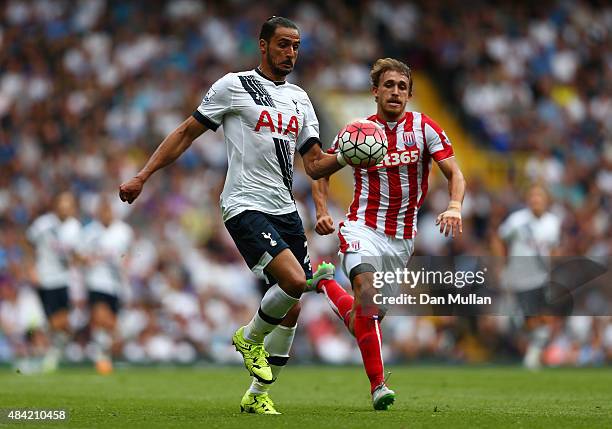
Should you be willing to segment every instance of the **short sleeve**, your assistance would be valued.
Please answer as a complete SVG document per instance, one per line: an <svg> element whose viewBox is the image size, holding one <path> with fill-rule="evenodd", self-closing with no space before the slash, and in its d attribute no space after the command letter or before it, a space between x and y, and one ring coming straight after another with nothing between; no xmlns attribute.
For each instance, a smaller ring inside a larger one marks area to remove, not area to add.
<svg viewBox="0 0 612 429"><path fill-rule="evenodd" d="M232 73L228 73L213 84L204 97L200 105L192 116L202 124L214 131L221 125L224 115L231 111L232 107L232 85L234 81Z"/></svg>
<svg viewBox="0 0 612 429"><path fill-rule="evenodd" d="M38 239L40 230L38 221L35 221L26 231L26 237L31 244L35 244Z"/></svg>
<svg viewBox="0 0 612 429"><path fill-rule="evenodd" d="M451 143L443 129L435 122L424 113L422 116L422 122L423 132L427 149L430 154L436 162L439 162L454 156L454 155Z"/></svg>
<svg viewBox="0 0 612 429"><path fill-rule="evenodd" d="M45 231L49 229L53 225L53 221L48 213L47 215L43 215L37 218L27 230L26 233L26 237L32 245L37 245L38 243L44 235Z"/></svg>
<svg viewBox="0 0 612 429"><path fill-rule="evenodd" d="M515 220L516 218L515 214L511 214L511 215L507 217L505 221L499 226L498 233L499 237L504 241L509 241L513 235L516 229L516 224Z"/></svg>
<svg viewBox="0 0 612 429"><path fill-rule="evenodd" d="M298 135L296 147L300 154L304 155L315 144L320 144L319 131L319 123L310 99L306 96L305 102L302 105L304 110L303 115L303 125L301 130Z"/></svg>

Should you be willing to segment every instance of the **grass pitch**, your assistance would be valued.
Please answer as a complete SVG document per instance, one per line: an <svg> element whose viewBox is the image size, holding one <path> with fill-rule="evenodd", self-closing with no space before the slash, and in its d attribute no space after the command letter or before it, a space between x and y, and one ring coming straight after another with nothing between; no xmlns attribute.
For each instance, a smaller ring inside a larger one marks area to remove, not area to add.
<svg viewBox="0 0 612 429"><path fill-rule="evenodd" d="M65 369L51 375L26 376L5 370L0 371L0 408L67 408L71 416L67 424L43 422L36 425L21 423L6 424L5 427L156 428L320 428L407 428L430 427L442 428L509 427L540 428L589 428L612 427L612 369L551 369L534 373L513 367L391 367L390 386L399 394L395 405L389 412L375 412L371 407L368 382L361 367L309 367L289 366L270 392L282 416L263 416L240 414L239 402L250 381L244 368L215 367L201 368L132 368L120 369L110 376L100 376L87 369Z"/></svg>

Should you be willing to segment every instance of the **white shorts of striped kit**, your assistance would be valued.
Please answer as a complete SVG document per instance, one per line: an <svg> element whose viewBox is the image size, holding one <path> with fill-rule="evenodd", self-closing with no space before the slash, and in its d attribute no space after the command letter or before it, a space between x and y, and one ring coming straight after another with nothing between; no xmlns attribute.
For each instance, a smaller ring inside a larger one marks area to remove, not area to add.
<svg viewBox="0 0 612 429"><path fill-rule="evenodd" d="M395 272L406 267L414 250L414 239L405 239L387 235L383 232L372 228L356 221L343 220L339 225L338 235L340 242L339 254L343 271L349 278L352 269L363 263L371 264L379 272ZM397 292L398 285L394 283L383 286L381 291L385 294Z"/></svg>

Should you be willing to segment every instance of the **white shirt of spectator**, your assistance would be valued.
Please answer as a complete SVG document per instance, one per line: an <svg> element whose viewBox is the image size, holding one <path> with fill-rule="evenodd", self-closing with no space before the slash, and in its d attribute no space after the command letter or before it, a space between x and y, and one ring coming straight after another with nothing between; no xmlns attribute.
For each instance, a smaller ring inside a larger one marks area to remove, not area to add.
<svg viewBox="0 0 612 429"><path fill-rule="evenodd" d="M125 285L123 270L123 260L129 251L133 238L133 232L131 227L123 221L117 220L107 227L97 221L93 221L84 228L83 238L78 250L80 254L94 258L96 260L84 269L84 281L87 288L91 291L104 293L115 296L120 295Z"/></svg>
<svg viewBox="0 0 612 429"><path fill-rule="evenodd" d="M512 213L502 224L499 228L499 236L508 246L508 264L503 275L503 283L510 289L518 291L524 291L541 287L548 279L549 273L548 265L552 250L559 245L561 232L561 221L554 213L546 212L538 218L532 212L529 207Z"/></svg>
<svg viewBox="0 0 612 429"><path fill-rule="evenodd" d="M63 287L68 287L71 280L70 265L70 255L75 249L81 237L81 225L77 219L70 217L63 222L53 213L48 213L37 218L27 231L27 238L34 246L36 250L36 270L40 287L44 289L53 289Z"/></svg>
<svg viewBox="0 0 612 429"><path fill-rule="evenodd" d="M288 214L296 210L291 188L293 179L293 161L296 147L303 155L311 146L304 144L312 137L319 138L319 124L310 100L301 88L288 82L276 83L261 75L258 69L244 72L227 74L212 85L194 115L209 128L216 130L219 125L223 125L228 161L228 172L221 198L221 209L224 222L246 210L255 210L274 215Z"/></svg>

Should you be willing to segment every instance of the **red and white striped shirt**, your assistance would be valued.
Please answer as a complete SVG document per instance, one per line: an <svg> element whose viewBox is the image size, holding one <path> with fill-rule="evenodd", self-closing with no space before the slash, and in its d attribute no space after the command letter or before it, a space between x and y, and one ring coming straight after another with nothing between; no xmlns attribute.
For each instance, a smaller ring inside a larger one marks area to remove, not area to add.
<svg viewBox="0 0 612 429"><path fill-rule="evenodd" d="M388 140L388 153L379 165L368 168L354 168L354 180L355 188L353 200L346 218L382 231L387 235L405 239L415 238L416 234L417 213L423 202L428 188L428 178L432 157L437 163L453 156L451 142L438 124L424 114L417 112L408 112L391 129L386 122L374 115L366 118L384 127ZM337 140L328 152L333 153L338 151Z"/></svg>

